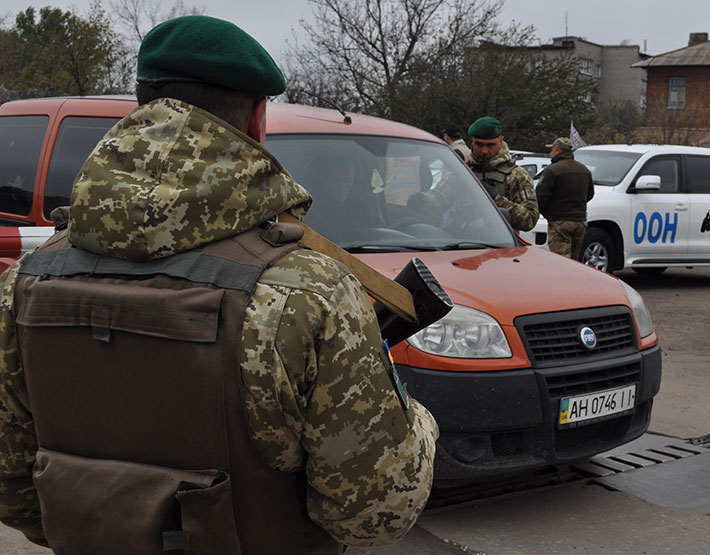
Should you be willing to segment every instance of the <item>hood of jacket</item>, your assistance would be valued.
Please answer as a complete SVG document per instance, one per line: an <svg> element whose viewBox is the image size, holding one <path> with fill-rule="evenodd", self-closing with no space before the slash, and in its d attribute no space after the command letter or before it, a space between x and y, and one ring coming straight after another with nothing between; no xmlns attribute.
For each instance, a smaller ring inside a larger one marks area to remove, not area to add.
<svg viewBox="0 0 710 555"><path fill-rule="evenodd" d="M503 141L499 150L494 156L485 160L485 161L472 154L473 160L472 166L476 169L484 170L486 171L493 170L504 163L512 161L512 157L507 143Z"/></svg>
<svg viewBox="0 0 710 555"><path fill-rule="evenodd" d="M301 219L313 201L310 194L297 184L271 153L251 138L217 117L199 108L173 99L163 98L137 108L113 127L93 150L74 183L69 213L68 236L73 245L92 252L137 261L166 257L238 234L288 211Z"/></svg>

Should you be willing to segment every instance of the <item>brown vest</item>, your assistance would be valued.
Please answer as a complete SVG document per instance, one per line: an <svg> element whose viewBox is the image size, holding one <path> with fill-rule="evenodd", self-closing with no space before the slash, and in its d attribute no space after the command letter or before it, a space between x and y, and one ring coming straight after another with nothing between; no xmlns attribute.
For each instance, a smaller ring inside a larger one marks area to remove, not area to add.
<svg viewBox="0 0 710 555"><path fill-rule="evenodd" d="M276 224L164 259L138 263L97 255L71 247L62 231L39 250L23 259L15 291L15 310L21 356L39 444L34 473L46 536L56 555L157 555L168 552L202 555L337 554L343 548L307 517L305 474L287 474L267 468L252 447L244 407L240 366L242 329L247 302L262 271L282 255L297 248L302 231L290 224Z"/></svg>

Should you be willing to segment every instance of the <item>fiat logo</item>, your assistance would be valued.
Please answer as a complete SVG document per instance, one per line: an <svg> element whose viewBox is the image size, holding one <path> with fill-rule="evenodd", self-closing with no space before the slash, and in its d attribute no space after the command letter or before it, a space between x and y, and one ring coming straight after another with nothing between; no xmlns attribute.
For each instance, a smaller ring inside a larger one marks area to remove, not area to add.
<svg viewBox="0 0 710 555"><path fill-rule="evenodd" d="M582 327L579 332L579 336L582 343L587 349L591 350L595 348L597 344L597 340L595 332L591 328L587 327Z"/></svg>

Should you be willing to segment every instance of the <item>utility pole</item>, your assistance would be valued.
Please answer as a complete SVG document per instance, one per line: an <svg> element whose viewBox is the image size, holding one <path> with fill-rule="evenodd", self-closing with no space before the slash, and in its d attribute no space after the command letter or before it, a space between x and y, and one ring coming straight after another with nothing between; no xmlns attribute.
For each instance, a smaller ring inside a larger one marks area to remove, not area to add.
<svg viewBox="0 0 710 555"><path fill-rule="evenodd" d="M569 12L565 11L565 37L569 36L568 33L568 13Z"/></svg>

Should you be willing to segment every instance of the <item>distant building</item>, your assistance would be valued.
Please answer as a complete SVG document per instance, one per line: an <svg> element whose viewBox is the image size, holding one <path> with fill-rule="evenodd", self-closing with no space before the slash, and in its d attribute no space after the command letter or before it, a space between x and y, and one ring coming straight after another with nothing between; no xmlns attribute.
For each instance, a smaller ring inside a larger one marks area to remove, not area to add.
<svg viewBox="0 0 710 555"><path fill-rule="evenodd" d="M552 38L552 44L529 47L530 52L548 59L563 56L572 56L578 58L580 74L597 81L597 97L587 99L597 105L619 101L630 101L640 108L644 109L646 98L646 89L645 72L634 64L647 59L647 55L641 52L638 45L600 45L575 36Z"/></svg>
<svg viewBox="0 0 710 555"><path fill-rule="evenodd" d="M632 66L647 72L647 121L650 126L667 126L672 124L678 127L690 127L697 128L710 126L710 46L707 33L690 33L688 46L637 62Z"/></svg>

